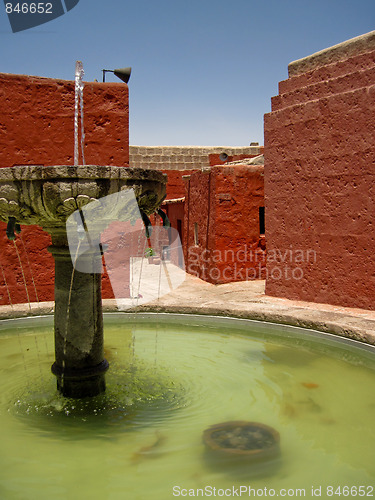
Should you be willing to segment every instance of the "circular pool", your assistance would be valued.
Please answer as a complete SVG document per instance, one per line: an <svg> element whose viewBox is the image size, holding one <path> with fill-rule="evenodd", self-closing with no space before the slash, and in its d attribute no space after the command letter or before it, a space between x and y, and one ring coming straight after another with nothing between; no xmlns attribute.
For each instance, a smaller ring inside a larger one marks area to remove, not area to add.
<svg viewBox="0 0 375 500"><path fill-rule="evenodd" d="M375 434L375 347L311 330L248 320L202 316L122 313L105 315L104 332L106 357L110 363L106 394L82 400L66 399L57 393L55 379L49 370L54 357L52 317L44 317L4 320L0 322L1 393L0 412L0 432L2 447L0 458L0 498L5 500L86 498L160 500L182 496L236 496L235 491L249 497L243 488L253 488L258 496L274 492L274 496L303 489L307 498L312 496L312 488L324 498L330 496L331 488L355 487L373 495ZM258 422L276 430L280 436L280 453L272 460L260 463L237 460L213 460L202 442L203 431L211 426L230 421Z"/></svg>

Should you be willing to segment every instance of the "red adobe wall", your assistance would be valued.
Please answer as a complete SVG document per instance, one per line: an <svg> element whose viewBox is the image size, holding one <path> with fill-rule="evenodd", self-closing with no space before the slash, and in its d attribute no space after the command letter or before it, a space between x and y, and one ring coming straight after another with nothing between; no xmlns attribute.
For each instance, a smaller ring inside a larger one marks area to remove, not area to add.
<svg viewBox="0 0 375 500"><path fill-rule="evenodd" d="M0 74L0 168L20 164L39 164L44 165L73 164L74 148L74 82L21 75ZM129 163L128 88L124 83L90 83L85 83L84 94L85 159L87 164L96 164L125 166ZM27 264L26 248L39 300L53 300L54 265L52 257L47 250L50 240L49 236L36 226L24 227L22 229L22 241L19 237L16 244L23 262L25 277L28 284L30 299L35 301L35 294L30 271ZM26 295L24 283L13 242L9 242L5 235L5 224L0 223L1 266L0 271L0 304L10 303L2 272L3 268L13 304L26 301ZM103 276L103 297L112 296L112 290L107 276Z"/></svg>
<svg viewBox="0 0 375 500"><path fill-rule="evenodd" d="M170 199L179 198L185 196L185 188L183 178L183 176L192 174L194 172L201 169L195 168L197 169L183 170L162 170L168 177L167 191L167 195L166 199ZM208 154L208 162L210 166L225 165L226 162L236 161L251 158L258 156L257 154L252 155L246 154L234 155L228 156L228 157L225 163L219 159L220 154ZM258 154L263 154L263 146L258 148L262 152Z"/></svg>
<svg viewBox="0 0 375 500"><path fill-rule="evenodd" d="M184 176L189 176L195 172L200 172L204 167L200 166L198 169L176 170L167 169L162 172L168 175L167 192L166 200L170 200L182 198L185 196L185 183L183 179ZM184 202L180 202L176 203L168 204L164 207L171 222L171 226L179 231L182 243L186 247L187 243L185 240L185 218L183 214L184 208ZM220 153L211 153L206 155L206 161L210 166L223 165L230 161L235 161L257 157L258 154L234 154L228 155L224 163L220 158ZM263 154L264 147L253 148L260 154ZM187 153L186 158L189 159L192 147L186 149ZM182 146L179 150L183 151ZM201 154L201 162L203 156ZM180 155L182 158L184 155ZM230 153L231 149L228 150ZM229 271L227 273L229 276Z"/></svg>
<svg viewBox="0 0 375 500"><path fill-rule="evenodd" d="M168 177L166 200L173 200L185 197L185 186L184 177L189 176L195 172L201 172L205 167L202 166L204 160L209 166L222 165L230 161L235 161L257 157L259 155L246 153L242 154L236 154L232 151L234 148L227 149L231 154L227 156L225 162L221 160L219 153L208 153L203 149L200 155L200 166L195 169L166 169L162 170ZM185 250L185 260L186 254L187 242L185 238L187 233L185 225L187 220L184 215L184 209L185 205L183 201L179 201L174 203L167 203L162 207L166 212L173 228L179 231L182 244ZM188 147L184 148L180 146L178 159L179 158L183 167L183 159L187 162L191 160L191 152L196 148ZM229 270L220 269L220 273L224 273L229 277L223 282L236 280L231 274ZM250 151L262 154L264 149L263 147L252 147ZM204 279L205 274L204 271L193 272ZM226 269L227 265L223 263L220 265ZM137 146L138 152L142 149ZM216 271L210 271L214 275ZM187 154L183 154L185 149ZM238 277L240 280L241 272ZM197 148L199 151L203 148ZM262 190L263 188L263 179L262 181ZM202 199L199 203L203 203Z"/></svg>
<svg viewBox="0 0 375 500"><path fill-rule="evenodd" d="M293 63L289 67L289 79L279 84L279 96L272 98L272 112L265 116L265 184L266 200L267 272L266 293L274 296L347 306L375 309L375 231L374 227L375 205L374 167L375 163L375 31Z"/></svg>
<svg viewBox="0 0 375 500"><path fill-rule="evenodd" d="M161 208L166 214L170 222L172 228L174 228L178 231L182 244L184 243L184 209L185 203L184 198L180 198L169 202L168 201L164 202Z"/></svg>
<svg viewBox="0 0 375 500"><path fill-rule="evenodd" d="M15 164L38 164L42 165L73 164L74 148L74 82L21 75L0 74L0 167L11 166ZM129 161L128 86L122 83L107 83L87 82L84 87L84 124L86 136L85 149L86 164L127 165Z"/></svg>
<svg viewBox="0 0 375 500"><path fill-rule="evenodd" d="M182 176L189 175L198 170L202 169L197 167L196 169L180 170L163 170L163 173L167 174L168 178L167 191L167 199L179 198L185 196L185 188ZM235 161L251 158L258 156L258 154L263 154L264 147L258 147L259 153L257 154L233 154L227 157L225 162L220 160L220 154L217 153L213 154L208 154L208 165L211 166L225 165L225 163Z"/></svg>
<svg viewBox="0 0 375 500"><path fill-rule="evenodd" d="M197 170L195 169L191 170L162 170L163 173L167 174L168 179L167 186L167 194L166 199L168 200L185 197L185 187L183 179L183 176L191 174Z"/></svg>
<svg viewBox="0 0 375 500"><path fill-rule="evenodd" d="M262 278L265 270L265 238L259 234L259 207L264 206L264 189L263 166L257 165L236 165L234 166L218 166L194 173L186 181L185 220L185 263L186 271L214 284Z"/></svg>

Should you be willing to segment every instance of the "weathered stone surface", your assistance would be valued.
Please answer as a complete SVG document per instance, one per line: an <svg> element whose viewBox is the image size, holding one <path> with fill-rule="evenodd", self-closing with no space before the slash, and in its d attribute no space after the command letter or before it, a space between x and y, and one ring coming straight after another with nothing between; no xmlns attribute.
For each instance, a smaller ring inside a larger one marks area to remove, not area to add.
<svg viewBox="0 0 375 500"><path fill-rule="evenodd" d="M228 162L225 164L226 166L231 165L264 165L264 156L263 154L255 157L250 158L246 158L239 160Z"/></svg>
<svg viewBox="0 0 375 500"><path fill-rule="evenodd" d="M291 62L288 67L289 77L296 76L316 69L323 66L347 59L352 56L357 56L375 49L375 31L371 31L371 32L364 34L320 51L304 58Z"/></svg>
<svg viewBox="0 0 375 500"><path fill-rule="evenodd" d="M125 189L133 188L139 205L146 213L152 213L161 203L165 196L166 176L159 172L130 168L99 166L76 167L72 166L41 167L37 166L20 166L0 169L0 219L7 223L9 215L15 217L18 223L29 225L39 225L46 228L63 225L67 218L76 210L94 201ZM115 213L102 214L109 220L116 217Z"/></svg>
<svg viewBox="0 0 375 500"><path fill-rule="evenodd" d="M55 342L55 362L52 368L53 372L57 377L57 387L65 395L69 397L79 397L94 396L105 390L104 370L98 369L104 361L102 304L101 293L101 274L83 273L74 270L69 248L52 246L50 250L55 260L55 299L54 320ZM83 371L89 372L90 376L80 377Z"/></svg>

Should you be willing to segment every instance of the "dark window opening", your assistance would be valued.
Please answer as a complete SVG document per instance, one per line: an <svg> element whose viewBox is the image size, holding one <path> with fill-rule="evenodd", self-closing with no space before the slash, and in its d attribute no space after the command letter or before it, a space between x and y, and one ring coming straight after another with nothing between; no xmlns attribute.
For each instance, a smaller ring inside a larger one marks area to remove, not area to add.
<svg viewBox="0 0 375 500"><path fill-rule="evenodd" d="M199 245L198 230L198 223L194 223L194 242L195 246L198 246Z"/></svg>
<svg viewBox="0 0 375 500"><path fill-rule="evenodd" d="M182 229L182 221L181 219L177 219L177 230L180 237L181 241L183 240Z"/></svg>
<svg viewBox="0 0 375 500"><path fill-rule="evenodd" d="M259 231L260 235L265 235L265 207L259 207Z"/></svg>

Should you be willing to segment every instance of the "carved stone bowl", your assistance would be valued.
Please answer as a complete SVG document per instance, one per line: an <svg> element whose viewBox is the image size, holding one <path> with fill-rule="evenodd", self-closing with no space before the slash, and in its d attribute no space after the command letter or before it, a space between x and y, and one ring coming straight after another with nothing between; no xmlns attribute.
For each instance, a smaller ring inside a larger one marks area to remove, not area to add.
<svg viewBox="0 0 375 500"><path fill-rule="evenodd" d="M71 214L91 202L112 194L133 188L139 208L149 215L161 204L166 194L166 175L157 171L136 168L105 166L30 166L0 167L0 220L7 221L9 217L14 217L19 224L34 225L40 225L46 229L63 225Z"/></svg>

